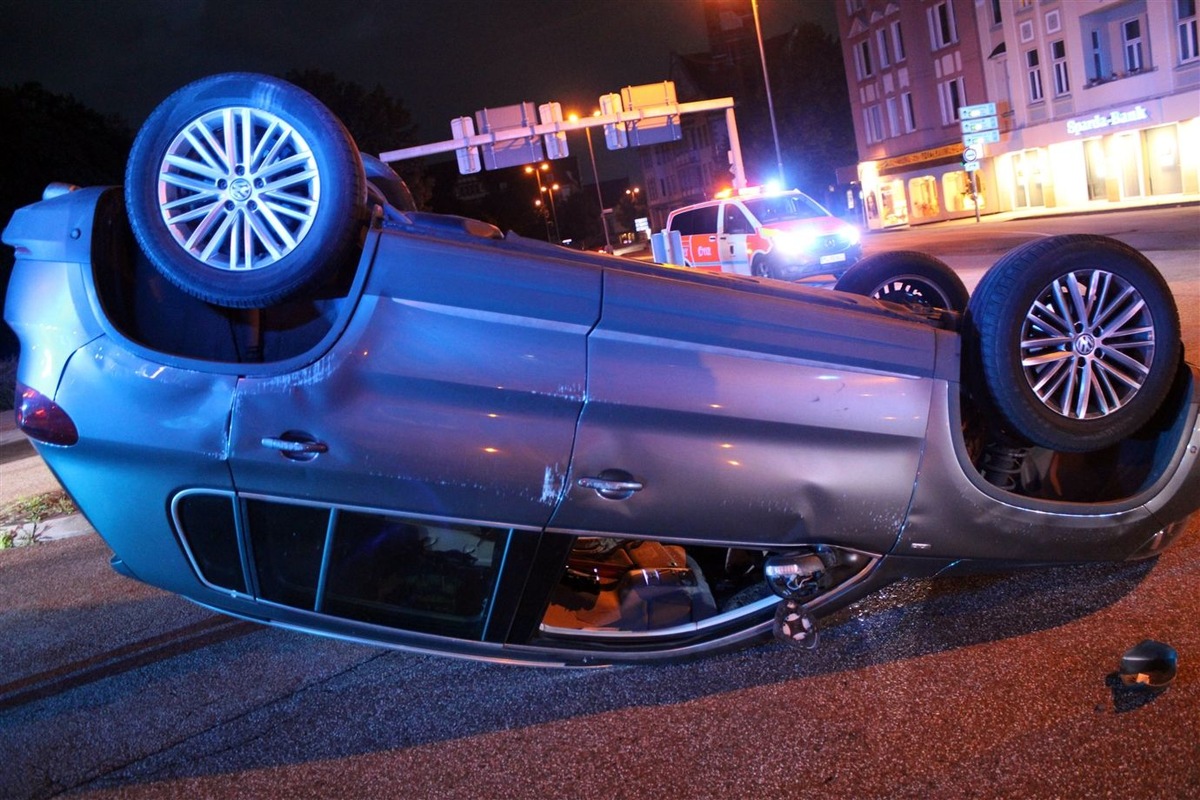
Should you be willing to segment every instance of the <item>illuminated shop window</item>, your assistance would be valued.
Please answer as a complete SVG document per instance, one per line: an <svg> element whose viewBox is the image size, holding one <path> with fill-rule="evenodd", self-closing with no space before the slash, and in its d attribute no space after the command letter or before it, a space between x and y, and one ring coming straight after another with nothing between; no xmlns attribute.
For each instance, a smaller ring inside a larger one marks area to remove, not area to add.
<svg viewBox="0 0 1200 800"><path fill-rule="evenodd" d="M1102 139L1095 138L1085 141L1084 148L1085 166L1089 200L1106 200L1108 195L1107 186L1108 166L1107 161L1108 157Z"/></svg>
<svg viewBox="0 0 1200 800"><path fill-rule="evenodd" d="M962 171L953 171L942 176L942 185L947 211L951 212L974 211L975 203L972 193L971 181L969 173ZM976 189L978 193L979 207L983 208L985 204L983 196L984 192L983 175L976 171Z"/></svg>
<svg viewBox="0 0 1200 800"><path fill-rule="evenodd" d="M909 180L908 185L912 217L919 219L938 217L941 213L936 180L933 176L921 176Z"/></svg>
<svg viewBox="0 0 1200 800"><path fill-rule="evenodd" d="M1183 191L1182 174L1180 165L1178 136L1176 126L1170 125L1142 131L1149 193L1155 195L1179 193Z"/></svg>
<svg viewBox="0 0 1200 800"><path fill-rule="evenodd" d="M884 225L891 225L904 224L908 222L908 209L904 191L904 184L898 178L881 184L879 192L881 217Z"/></svg>
<svg viewBox="0 0 1200 800"><path fill-rule="evenodd" d="M1045 205L1043 186L1043 163L1041 150L1030 149L1014 153L1012 160L1014 175L1014 206L1018 208L1040 207Z"/></svg>

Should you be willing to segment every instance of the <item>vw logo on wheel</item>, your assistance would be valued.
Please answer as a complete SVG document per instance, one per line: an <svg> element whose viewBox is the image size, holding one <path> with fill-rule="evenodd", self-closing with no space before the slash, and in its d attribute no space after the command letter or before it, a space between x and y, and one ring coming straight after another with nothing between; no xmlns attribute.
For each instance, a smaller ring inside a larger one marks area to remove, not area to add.
<svg viewBox="0 0 1200 800"><path fill-rule="evenodd" d="M1096 350L1096 341L1093 335L1084 332L1075 338L1073 346L1076 353L1081 356L1089 356Z"/></svg>
<svg viewBox="0 0 1200 800"><path fill-rule="evenodd" d="M237 178L230 183L230 195L233 200L240 202L247 200L252 195L252 187L249 181L244 178Z"/></svg>

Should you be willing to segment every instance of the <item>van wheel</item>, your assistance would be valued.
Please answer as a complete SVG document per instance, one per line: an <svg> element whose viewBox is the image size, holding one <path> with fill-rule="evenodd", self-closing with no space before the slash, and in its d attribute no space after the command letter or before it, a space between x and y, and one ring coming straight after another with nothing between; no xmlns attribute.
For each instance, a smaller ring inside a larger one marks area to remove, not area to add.
<svg viewBox="0 0 1200 800"><path fill-rule="evenodd" d="M935 257L918 251L889 251L872 255L862 259L849 268L838 280L835 286L836 290L863 295L916 307L945 309L959 312L966 311L969 294L961 279L946 263Z"/></svg>

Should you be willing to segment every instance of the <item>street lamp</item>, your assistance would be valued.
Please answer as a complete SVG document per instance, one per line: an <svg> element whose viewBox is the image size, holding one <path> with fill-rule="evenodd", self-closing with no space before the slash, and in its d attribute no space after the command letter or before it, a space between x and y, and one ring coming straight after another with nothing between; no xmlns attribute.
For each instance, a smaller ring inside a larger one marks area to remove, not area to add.
<svg viewBox="0 0 1200 800"><path fill-rule="evenodd" d="M560 185L556 182L547 187L538 186L542 191L549 193L552 220L556 238L557 238L561 244L562 239L561 232L558 226L554 198L554 192L560 189Z"/></svg>
<svg viewBox="0 0 1200 800"><path fill-rule="evenodd" d="M785 179L772 96L759 17L757 0L751 0L752 9L762 69L775 150L779 180L782 188L787 188L787 183Z"/></svg>
<svg viewBox="0 0 1200 800"><path fill-rule="evenodd" d="M590 131L590 127L584 127L586 135L594 181L598 199L600 214L600 220L606 244L606 252L611 253L613 252L608 229L604 215L604 204ZM569 119L573 122L578 120L578 114L570 114ZM600 110L593 111L593 117L600 117Z"/></svg>
<svg viewBox="0 0 1200 800"><path fill-rule="evenodd" d="M549 171L549 163L543 162L536 167L527 164L524 169L526 174L533 174L536 178L539 191L535 206L541 209L542 205L541 194L546 191L542 184L541 177L541 172ZM546 240L551 242L550 233L550 221L542 211L542 217L546 227ZM555 227L557 231L557 224L555 221Z"/></svg>

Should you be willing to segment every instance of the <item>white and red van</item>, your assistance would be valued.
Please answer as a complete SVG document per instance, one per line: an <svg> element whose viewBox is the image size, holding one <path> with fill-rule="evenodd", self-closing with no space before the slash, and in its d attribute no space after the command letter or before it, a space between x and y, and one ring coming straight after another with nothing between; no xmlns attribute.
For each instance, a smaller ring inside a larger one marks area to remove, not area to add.
<svg viewBox="0 0 1200 800"><path fill-rule="evenodd" d="M839 276L861 257L862 248L858 229L834 216L818 203L800 191L769 193L759 189L743 189L735 196L723 197L671 211L667 221L667 231L678 231L681 237L684 266L789 280L821 275Z"/></svg>

